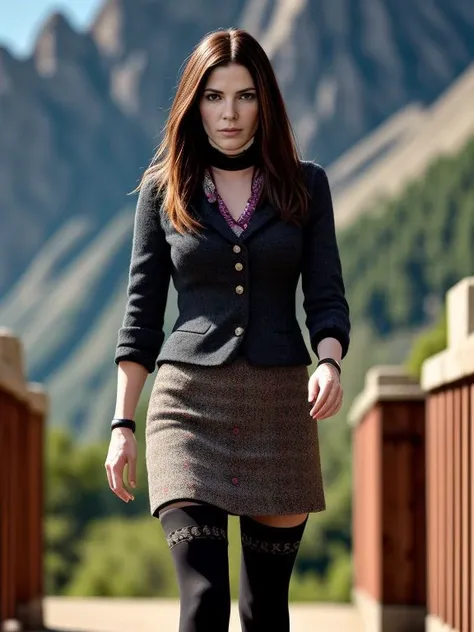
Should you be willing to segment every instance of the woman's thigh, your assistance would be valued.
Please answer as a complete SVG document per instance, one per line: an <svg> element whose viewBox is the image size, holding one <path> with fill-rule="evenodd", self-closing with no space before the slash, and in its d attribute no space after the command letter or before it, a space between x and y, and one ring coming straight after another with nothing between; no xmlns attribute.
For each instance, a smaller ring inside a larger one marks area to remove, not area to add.
<svg viewBox="0 0 474 632"><path fill-rule="evenodd" d="M280 527L293 527L302 524L306 519L308 515L307 513L303 514L279 515L254 515L249 517L258 522L267 526Z"/></svg>
<svg viewBox="0 0 474 632"><path fill-rule="evenodd" d="M194 505L199 505L206 504L201 502L195 501L177 501L165 506L164 508L159 511L158 516L160 518L167 512L173 509L181 508Z"/></svg>

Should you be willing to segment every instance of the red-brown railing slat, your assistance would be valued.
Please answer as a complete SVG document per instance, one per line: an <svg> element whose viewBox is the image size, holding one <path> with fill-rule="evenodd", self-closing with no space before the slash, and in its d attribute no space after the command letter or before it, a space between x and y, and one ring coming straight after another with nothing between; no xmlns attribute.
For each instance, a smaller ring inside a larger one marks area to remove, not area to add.
<svg viewBox="0 0 474 632"><path fill-rule="evenodd" d="M462 511L461 500L462 480L461 475L462 471L461 450L461 391L458 386L454 391L454 398L453 405L454 409L453 420L454 448L454 581L453 585L454 591L454 628L461 631L461 610L462 606L461 579L461 552L462 538L461 523Z"/></svg>
<svg viewBox="0 0 474 632"><path fill-rule="evenodd" d="M469 632L471 629L470 570L471 546L469 529L470 521L471 502L470 473L471 449L471 425L469 421L469 386L463 385L461 391L461 470L461 487L462 521L461 528L462 532L461 543L461 565L462 609L461 632Z"/></svg>

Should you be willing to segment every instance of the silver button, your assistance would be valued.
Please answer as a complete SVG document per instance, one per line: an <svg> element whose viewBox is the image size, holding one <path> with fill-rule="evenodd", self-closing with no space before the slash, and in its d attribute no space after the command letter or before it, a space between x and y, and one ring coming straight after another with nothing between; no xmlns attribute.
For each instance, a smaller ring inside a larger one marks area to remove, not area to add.
<svg viewBox="0 0 474 632"><path fill-rule="evenodd" d="M241 252L241 247L237 245L234 245L233 248L234 253L238 253L237 254Z"/></svg>
<svg viewBox="0 0 474 632"><path fill-rule="evenodd" d="M243 264L239 262L235 264L235 268L237 271L241 271L243 268Z"/></svg>
<svg viewBox="0 0 474 632"><path fill-rule="evenodd" d="M239 285L237 286L236 286L235 290L237 294L243 294L244 290L243 286Z"/></svg>
<svg viewBox="0 0 474 632"><path fill-rule="evenodd" d="M240 336L244 333L244 329L240 326L235 329L235 334L236 336Z"/></svg>

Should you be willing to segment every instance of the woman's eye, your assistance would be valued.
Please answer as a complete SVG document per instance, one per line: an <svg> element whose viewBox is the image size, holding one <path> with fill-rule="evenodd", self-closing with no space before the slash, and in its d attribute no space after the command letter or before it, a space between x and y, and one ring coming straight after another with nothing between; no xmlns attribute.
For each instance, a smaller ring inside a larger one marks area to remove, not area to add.
<svg viewBox="0 0 474 632"><path fill-rule="evenodd" d="M255 93L247 92L249 93L244 93L238 96L242 100L252 100L256 98L256 94ZM215 101L220 100L221 96L215 93L211 93L206 95L206 99L209 101Z"/></svg>

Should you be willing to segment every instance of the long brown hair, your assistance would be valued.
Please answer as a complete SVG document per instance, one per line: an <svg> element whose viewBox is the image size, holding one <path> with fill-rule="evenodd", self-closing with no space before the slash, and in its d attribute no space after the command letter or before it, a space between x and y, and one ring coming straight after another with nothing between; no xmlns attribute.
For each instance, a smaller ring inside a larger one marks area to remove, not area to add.
<svg viewBox="0 0 474 632"><path fill-rule="evenodd" d="M199 185L206 165L202 164L202 142L207 142L199 110L199 101L209 76L216 67L236 63L246 67L255 82L259 107L259 123L255 141L260 143L264 181L263 193L285 221L290 220L299 224L307 211L308 197L295 139L273 68L263 48L250 34L243 30L231 28L210 33L198 44L187 61L180 80L164 131L164 136L151 163L136 190L140 189L146 179L151 176L172 224L181 234L187 230L195 231L201 226L187 211L191 198Z"/></svg>

